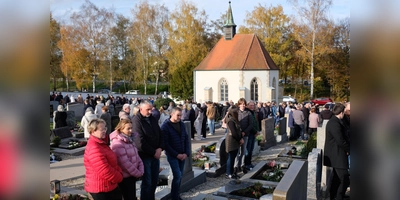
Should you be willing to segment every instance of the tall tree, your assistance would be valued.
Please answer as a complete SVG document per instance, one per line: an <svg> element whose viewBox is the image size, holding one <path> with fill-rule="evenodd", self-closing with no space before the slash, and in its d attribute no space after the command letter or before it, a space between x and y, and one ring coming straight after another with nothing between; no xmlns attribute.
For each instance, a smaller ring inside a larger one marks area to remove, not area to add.
<svg viewBox="0 0 400 200"><path fill-rule="evenodd" d="M77 45L89 52L90 54L88 59L90 63L90 67L89 71L86 71L86 75L93 77L93 92L97 91L95 87L96 77L100 74L105 72L103 71L109 69L104 66L104 62L107 58L109 49L107 45L107 41L109 30L112 25L112 21L114 13L104 8L99 8L94 4L88 0L85 0L85 3L81 6L79 11L72 14L71 19L72 26L75 35L78 39Z"/></svg>
<svg viewBox="0 0 400 200"><path fill-rule="evenodd" d="M56 88L57 78L59 78L63 77L63 75L60 66L61 61L62 57L62 54L57 44L60 40L61 39L60 28L60 24L52 17L52 13L50 13L50 75L53 80L53 89L55 92Z"/></svg>
<svg viewBox="0 0 400 200"><path fill-rule="evenodd" d="M314 63L316 46L318 45L316 34L319 32L322 26L326 21L325 15L328 10L332 4L332 0L287 0L291 2L298 13L298 19L300 20L295 20L296 25L295 34L296 38L301 44L306 51L309 57L310 67L310 81L311 85L310 92L310 99L314 98ZM301 1L301 3L298 2Z"/></svg>
<svg viewBox="0 0 400 200"><path fill-rule="evenodd" d="M166 44L166 33L163 27L168 19L168 9L163 5L152 5L145 1L143 1L135 6L135 7L132 11L134 19L129 34L129 45L135 52L137 65L136 70L135 80L144 84L144 94L147 94L147 83L152 74L156 76L156 80L159 75L160 68L165 59L163 57L167 49Z"/></svg>
<svg viewBox="0 0 400 200"><path fill-rule="evenodd" d="M61 65L61 69L64 75L66 76L67 80L71 78L75 80L77 88L81 89L84 83L86 86L87 89L90 81L90 76L87 76L87 72L91 70L90 61L90 53L78 43L80 39L75 33L75 29L71 26L65 25L62 26L60 31L61 39L57 44L62 51L63 55Z"/></svg>
<svg viewBox="0 0 400 200"><path fill-rule="evenodd" d="M119 78L123 80L124 87L124 91L127 91L126 83L125 79L131 81L133 77L134 66L133 62L134 60L134 55L132 50L129 46L128 39L128 32L130 25L131 21L123 15L117 15L116 23L110 30L112 55L110 67L111 67L110 72L111 70L110 78L111 76L110 85L112 91L112 84L113 80L111 79Z"/></svg>
<svg viewBox="0 0 400 200"><path fill-rule="evenodd" d="M346 98L347 100L349 96L350 80L350 22L349 18L347 18L334 25L332 35L330 40L332 45L330 48L334 50L326 54L323 58L325 62L322 63L324 68L326 71L326 76L331 87L332 94L335 99L341 99Z"/></svg>
<svg viewBox="0 0 400 200"><path fill-rule="evenodd" d="M280 68L281 76L282 77L286 78L288 74L288 62L292 56L290 49L294 39L290 27L290 18L284 14L282 5L279 5L276 7L271 6L269 7L260 5L256 6L252 12L247 12L245 22L245 26L241 26L238 31L241 33L255 33L259 38L262 42L277 66Z"/></svg>
<svg viewBox="0 0 400 200"><path fill-rule="evenodd" d="M172 95L181 97L182 98L187 98L193 95L193 80L193 70L204 58L208 52L205 39L206 38L205 34L206 22L207 18L204 10L200 11L197 8L193 3L185 0L181 0L178 5L175 11L170 14L170 22L166 25L169 37L168 43L170 48L167 54L169 64L170 84Z"/></svg>

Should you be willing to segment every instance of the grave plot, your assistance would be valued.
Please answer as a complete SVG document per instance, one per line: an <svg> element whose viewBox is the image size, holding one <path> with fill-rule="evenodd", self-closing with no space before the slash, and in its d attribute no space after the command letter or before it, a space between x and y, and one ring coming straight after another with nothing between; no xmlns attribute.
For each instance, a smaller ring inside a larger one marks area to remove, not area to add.
<svg viewBox="0 0 400 200"><path fill-rule="evenodd" d="M212 177L212 178L220 176L220 175L225 173L226 169L226 166L227 154L225 150L225 136L224 136L217 142L212 142L197 149L193 152L192 153L192 160L193 162L192 166L199 169L207 171L206 172L207 177Z"/></svg>
<svg viewBox="0 0 400 200"><path fill-rule="evenodd" d="M257 200L265 196L271 196L272 198L272 194L276 186L274 185L265 184L261 182L254 182L238 180L232 180L227 184L219 189L214 195L222 197L225 197L229 199L236 199Z"/></svg>
<svg viewBox="0 0 400 200"><path fill-rule="evenodd" d="M278 185L278 184L285 174L290 165L290 162L277 162L274 160L270 160L272 161L262 161L257 164L254 168L242 177L241 176L240 180L245 181L256 183L259 182L265 185L270 185L274 186Z"/></svg>
<svg viewBox="0 0 400 200"><path fill-rule="evenodd" d="M85 147L87 143L85 138L82 138L80 133L71 131L69 127L63 127L59 128L53 129L52 133L50 146L53 150L53 153L59 153L73 155L81 155L84 153Z"/></svg>

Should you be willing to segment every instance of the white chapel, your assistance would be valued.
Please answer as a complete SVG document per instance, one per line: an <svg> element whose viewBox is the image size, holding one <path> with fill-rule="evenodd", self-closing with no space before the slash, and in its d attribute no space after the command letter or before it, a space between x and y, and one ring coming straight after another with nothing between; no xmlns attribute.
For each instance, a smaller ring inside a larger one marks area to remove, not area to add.
<svg viewBox="0 0 400 200"><path fill-rule="evenodd" d="M236 26L234 23L231 5L229 4L227 19L224 25L224 37L222 37L210 52L193 71L194 75L194 100L199 103L210 101L215 102L230 101L237 102L239 98L245 98L247 101L252 100L257 102L278 101L279 89L278 83L279 73L279 69L274 62L258 38L255 34L236 34Z"/></svg>

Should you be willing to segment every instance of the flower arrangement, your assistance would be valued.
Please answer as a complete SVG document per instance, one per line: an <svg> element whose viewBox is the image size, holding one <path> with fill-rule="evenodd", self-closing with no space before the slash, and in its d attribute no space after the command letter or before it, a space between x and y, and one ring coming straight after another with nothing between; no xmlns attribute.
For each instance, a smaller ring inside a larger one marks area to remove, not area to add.
<svg viewBox="0 0 400 200"><path fill-rule="evenodd" d="M205 145L202 145L202 152L215 153L216 145L217 144L214 144L206 147Z"/></svg>
<svg viewBox="0 0 400 200"><path fill-rule="evenodd" d="M267 188L263 187L263 184L259 182L258 182L253 185L249 187L231 192L230 194L236 195L244 197L257 198L257 199L263 195L271 193L273 193L274 189L275 188Z"/></svg>
<svg viewBox="0 0 400 200"><path fill-rule="evenodd" d="M278 182L283 178L284 174L281 169L280 166L281 165L276 165L276 161L274 160L272 161L271 161L267 164L270 169L271 170L266 170L262 175L263 179L267 180L268 181Z"/></svg>
<svg viewBox="0 0 400 200"><path fill-rule="evenodd" d="M203 148L201 149L200 150L196 152L192 152L192 157L193 165L197 167L203 168L204 167L204 163L209 160L209 157L203 153Z"/></svg>
<svg viewBox="0 0 400 200"><path fill-rule="evenodd" d="M68 148L71 149L77 148L79 147L86 146L87 142L86 141L70 140L68 143Z"/></svg>

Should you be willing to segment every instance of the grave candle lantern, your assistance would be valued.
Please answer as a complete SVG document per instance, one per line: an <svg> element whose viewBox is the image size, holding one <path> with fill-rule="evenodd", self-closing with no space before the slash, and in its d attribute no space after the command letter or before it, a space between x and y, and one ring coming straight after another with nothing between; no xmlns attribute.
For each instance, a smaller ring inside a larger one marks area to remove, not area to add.
<svg viewBox="0 0 400 200"><path fill-rule="evenodd" d="M58 180L52 180L50 183L51 192L54 194L59 194L60 192L60 181Z"/></svg>

